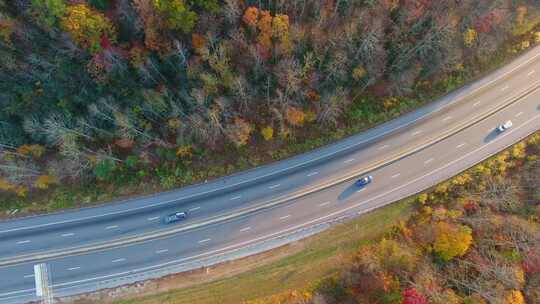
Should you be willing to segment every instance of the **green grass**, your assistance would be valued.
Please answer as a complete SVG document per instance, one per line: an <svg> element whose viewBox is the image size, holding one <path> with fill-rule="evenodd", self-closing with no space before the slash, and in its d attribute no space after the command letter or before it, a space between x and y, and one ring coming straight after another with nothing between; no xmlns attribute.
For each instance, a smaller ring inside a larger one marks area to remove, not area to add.
<svg viewBox="0 0 540 304"><path fill-rule="evenodd" d="M340 272L345 260L350 259L360 245L368 243L380 237L393 226L401 220L405 220L412 214L413 199L409 198L371 212L345 224L341 224L329 230L299 242L305 247L301 251L232 277L220 279L215 281L131 300L120 300L113 303L118 304L188 304L240 303L244 301L277 294L289 290L304 288Z"/></svg>

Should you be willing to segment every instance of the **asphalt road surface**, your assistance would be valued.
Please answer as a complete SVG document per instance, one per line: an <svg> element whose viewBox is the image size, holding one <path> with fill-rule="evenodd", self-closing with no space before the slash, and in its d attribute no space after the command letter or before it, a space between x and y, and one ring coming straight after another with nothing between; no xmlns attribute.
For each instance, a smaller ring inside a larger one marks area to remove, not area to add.
<svg viewBox="0 0 540 304"><path fill-rule="evenodd" d="M157 276L162 268L183 265L198 266L197 261L215 256L232 256L235 252L320 223L328 222L347 215L365 212L418 192L463 170L540 129L540 48L535 48L505 67L425 107L378 127L323 148L286 160L206 183L160 194L102 206L44 216L31 217L0 223L0 303L20 303L34 299L33 265L41 256L49 264L56 293L64 295L118 285L128 282ZM188 219L176 225L165 225L159 220L165 215L177 211L188 211ZM355 177L371 174L375 180L361 191L353 186ZM512 128L500 134L495 131L496 126L509 119L515 124ZM253 254L263 247L253 247ZM167 235L172 228L177 233Z"/></svg>

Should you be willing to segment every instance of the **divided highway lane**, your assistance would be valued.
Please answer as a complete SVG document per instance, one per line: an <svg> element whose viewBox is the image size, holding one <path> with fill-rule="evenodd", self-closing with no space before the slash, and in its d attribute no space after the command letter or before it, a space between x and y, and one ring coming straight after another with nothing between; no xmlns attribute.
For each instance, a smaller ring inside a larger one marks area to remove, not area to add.
<svg viewBox="0 0 540 304"><path fill-rule="evenodd" d="M478 119L478 117L508 103L538 85L538 79L532 71L540 69L540 48L536 48L515 62L492 75L437 102L382 126L327 147L287 160L208 183L153 196L141 198L122 203L45 216L32 217L0 223L0 260L18 255L85 245L166 229L158 220L165 214L180 210L187 210L191 214L185 225L196 223L291 195L370 168L374 164L378 164L436 140L448 133ZM327 155L326 161L313 161Z"/></svg>
<svg viewBox="0 0 540 304"><path fill-rule="evenodd" d="M508 146L540 128L540 88L516 103L515 103L477 123L416 153L370 172L375 181L362 190L352 187L352 181L343 182L329 188L266 210L217 224L207 226L170 237L103 251L49 260L55 291L60 294L76 292L82 288L94 289L114 286L130 280L138 280L151 276L150 272L167 266L190 263L203 257L210 256L240 248L297 230L303 227L376 208L417 192L453 175ZM0 302L10 304L32 299L33 288L32 263L0 268L0 278L11 278L7 280L0 280ZM513 119L514 127L500 135L495 132L495 125L507 119Z"/></svg>

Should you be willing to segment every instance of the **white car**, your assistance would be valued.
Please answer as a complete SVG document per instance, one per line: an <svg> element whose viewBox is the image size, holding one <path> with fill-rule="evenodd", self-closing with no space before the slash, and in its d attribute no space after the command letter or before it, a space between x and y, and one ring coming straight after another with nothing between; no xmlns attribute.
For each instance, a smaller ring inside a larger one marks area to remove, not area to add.
<svg viewBox="0 0 540 304"><path fill-rule="evenodd" d="M497 131L502 132L503 132L508 129L512 127L512 121L509 120L505 122L497 127Z"/></svg>

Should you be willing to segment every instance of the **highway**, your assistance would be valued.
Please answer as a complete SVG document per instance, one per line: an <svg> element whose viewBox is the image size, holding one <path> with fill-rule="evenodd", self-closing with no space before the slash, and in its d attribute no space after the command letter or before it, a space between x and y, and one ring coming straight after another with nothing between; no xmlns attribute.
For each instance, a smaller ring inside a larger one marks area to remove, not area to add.
<svg viewBox="0 0 540 304"><path fill-rule="evenodd" d="M177 190L97 207L49 215L0 222L0 303L22 303L33 299L33 264L38 260L44 260L51 266L53 285L58 294L65 295L108 287L162 275L164 269L179 271L213 263L211 257L221 257L213 261L231 259L242 248L251 248L243 255L269 248L255 246L309 227L349 215L365 212L418 192L454 175L530 134L540 128L540 48L536 47L501 69L433 103L378 127L317 150L286 160L206 183ZM161 216L176 211L188 211L189 219L177 225L165 226L160 221ZM374 178L373 183L359 191L352 184L355 178L370 173ZM501 134L495 133L495 127L509 118L514 122L513 128Z"/></svg>

